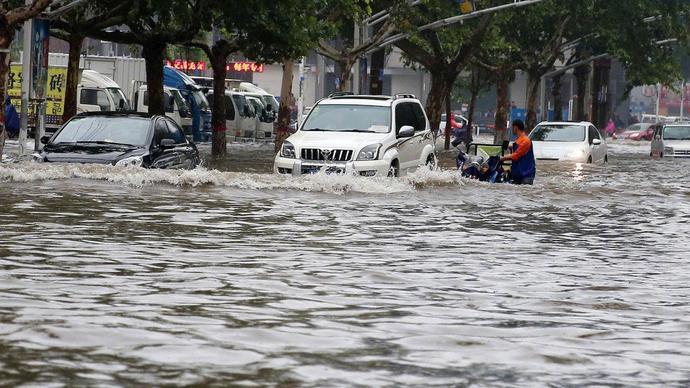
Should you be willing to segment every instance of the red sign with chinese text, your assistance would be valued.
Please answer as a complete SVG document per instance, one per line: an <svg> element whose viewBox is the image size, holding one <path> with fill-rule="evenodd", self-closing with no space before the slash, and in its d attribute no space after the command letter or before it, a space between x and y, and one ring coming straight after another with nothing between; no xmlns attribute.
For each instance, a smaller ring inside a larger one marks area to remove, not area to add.
<svg viewBox="0 0 690 388"><path fill-rule="evenodd" d="M177 59L173 61L166 61L166 65L175 68L175 69L185 71L185 70L194 71L202 71L206 70L206 63L203 61L192 61Z"/></svg>
<svg viewBox="0 0 690 388"><path fill-rule="evenodd" d="M264 73L264 64L258 64L254 62L231 62L226 66L226 70L229 71L241 72L245 72Z"/></svg>

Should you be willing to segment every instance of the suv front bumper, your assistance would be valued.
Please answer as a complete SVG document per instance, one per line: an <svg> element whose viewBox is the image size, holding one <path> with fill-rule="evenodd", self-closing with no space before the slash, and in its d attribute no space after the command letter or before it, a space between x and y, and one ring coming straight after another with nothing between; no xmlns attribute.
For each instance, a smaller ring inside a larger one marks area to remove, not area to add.
<svg viewBox="0 0 690 388"><path fill-rule="evenodd" d="M366 176L370 177L375 176L387 176L390 168L390 163L384 160L346 162L340 163L325 163L313 161L306 161L298 159L289 159L278 156L275 160L274 165L274 172L278 174L296 176L313 174L324 171L328 174L351 175Z"/></svg>

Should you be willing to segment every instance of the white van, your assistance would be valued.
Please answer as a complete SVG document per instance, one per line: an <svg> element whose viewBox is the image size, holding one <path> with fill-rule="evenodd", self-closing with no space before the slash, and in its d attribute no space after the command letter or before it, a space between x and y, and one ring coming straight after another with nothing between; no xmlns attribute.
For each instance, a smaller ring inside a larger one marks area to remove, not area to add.
<svg viewBox="0 0 690 388"><path fill-rule="evenodd" d="M78 88L78 102L77 113L100 111L126 111L131 110L130 104L118 84L108 77L92 70L83 70Z"/></svg>
<svg viewBox="0 0 690 388"><path fill-rule="evenodd" d="M267 106L259 94L245 93L245 96L253 106L256 113L255 118L257 127L255 137L257 139L270 139L273 135L275 116Z"/></svg>
<svg viewBox="0 0 690 388"><path fill-rule="evenodd" d="M239 80L231 79L226 79L226 87L240 92L249 93L253 95L259 95L260 97L266 105L272 108L268 108L274 112L278 112L279 108L279 104L276 98L272 95L260 87L249 82Z"/></svg>
<svg viewBox="0 0 690 388"><path fill-rule="evenodd" d="M183 128L185 135L191 135L192 127L192 117L190 109L188 105L178 89L168 87L164 87L165 115L174 120L179 126ZM144 113L148 113L148 93L146 84L139 82L133 81L131 100L133 107L136 112Z"/></svg>
<svg viewBox="0 0 690 388"><path fill-rule="evenodd" d="M255 138L257 127L256 116L256 112L253 105L249 102L244 94L236 91L226 90L225 94L226 124L226 128L233 136L241 138ZM212 89L206 96L211 106L213 106L214 94Z"/></svg>

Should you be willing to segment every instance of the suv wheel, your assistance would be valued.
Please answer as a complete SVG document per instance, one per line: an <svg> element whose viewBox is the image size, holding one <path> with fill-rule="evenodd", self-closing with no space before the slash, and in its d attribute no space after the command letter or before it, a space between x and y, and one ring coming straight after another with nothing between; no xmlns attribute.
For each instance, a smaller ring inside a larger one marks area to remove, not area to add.
<svg viewBox="0 0 690 388"><path fill-rule="evenodd" d="M391 164L388 173L388 177L398 177L399 175L399 165L397 160L394 160Z"/></svg>
<svg viewBox="0 0 690 388"><path fill-rule="evenodd" d="M593 161L591 156L590 156L587 161L588 164L591 164Z"/></svg>
<svg viewBox="0 0 690 388"><path fill-rule="evenodd" d="M427 159L426 163L425 164L429 169L433 171L434 170L437 168L437 163L436 158L434 154L430 154Z"/></svg>

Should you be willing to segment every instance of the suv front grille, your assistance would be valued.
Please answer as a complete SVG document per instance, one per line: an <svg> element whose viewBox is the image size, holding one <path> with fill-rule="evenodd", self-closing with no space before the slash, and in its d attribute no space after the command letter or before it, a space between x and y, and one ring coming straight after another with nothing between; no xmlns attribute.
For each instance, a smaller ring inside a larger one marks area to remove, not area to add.
<svg viewBox="0 0 690 388"><path fill-rule="evenodd" d="M347 162L352 160L353 152L352 150L326 150L311 148L306 148L301 150L301 159L311 161L320 161L343 162Z"/></svg>

